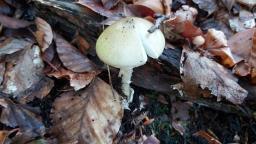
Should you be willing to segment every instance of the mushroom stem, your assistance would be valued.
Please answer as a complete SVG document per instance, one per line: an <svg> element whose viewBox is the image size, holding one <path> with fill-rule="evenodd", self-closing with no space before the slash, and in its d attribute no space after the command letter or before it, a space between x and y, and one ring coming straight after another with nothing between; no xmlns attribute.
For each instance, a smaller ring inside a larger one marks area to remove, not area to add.
<svg viewBox="0 0 256 144"><path fill-rule="evenodd" d="M132 74L133 71L132 68L120 68L119 75L119 77L122 77L122 89L123 93L127 96L127 99L128 103L132 102L133 98L133 94L134 92L132 88L130 86Z"/></svg>

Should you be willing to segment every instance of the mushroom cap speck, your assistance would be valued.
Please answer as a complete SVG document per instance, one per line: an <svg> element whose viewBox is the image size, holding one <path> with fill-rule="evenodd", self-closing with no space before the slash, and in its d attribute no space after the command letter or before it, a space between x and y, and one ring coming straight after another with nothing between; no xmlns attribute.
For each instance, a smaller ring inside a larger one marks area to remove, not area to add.
<svg viewBox="0 0 256 144"><path fill-rule="evenodd" d="M157 30L152 33L147 32L153 25L152 23L144 19L135 17L128 17L120 20L111 25L102 32L97 41L96 46L96 52L99 58L105 63L114 67L119 68L131 68L140 66L146 63L147 59L147 55L153 58L158 58L163 51L165 44L165 39L161 31Z"/></svg>

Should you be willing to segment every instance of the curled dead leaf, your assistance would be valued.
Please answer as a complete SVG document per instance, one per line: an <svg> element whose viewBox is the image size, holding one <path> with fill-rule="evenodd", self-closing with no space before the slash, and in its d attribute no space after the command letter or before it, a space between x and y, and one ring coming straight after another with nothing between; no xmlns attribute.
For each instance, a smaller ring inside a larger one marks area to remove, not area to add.
<svg viewBox="0 0 256 144"><path fill-rule="evenodd" d="M227 47L227 40L225 35L222 31L211 28L212 29L208 29L208 30L205 37L206 37L205 40L206 40L205 44L205 48L210 49L220 48Z"/></svg>
<svg viewBox="0 0 256 144"><path fill-rule="evenodd" d="M49 47L52 42L53 38L53 34L51 26L44 20L42 18L38 17L35 19L35 23L37 27L37 31L35 32L35 36L38 43L40 47L43 52Z"/></svg>
<svg viewBox="0 0 256 144"><path fill-rule="evenodd" d="M63 94L58 98L54 102L51 116L53 120L53 126L52 130L53 134L58 138L59 143L73 143L71 142L81 143L100 144L111 143L116 135L120 127L123 114L123 110L119 99L120 97L117 92L113 91L111 87L103 81L98 78L96 78L90 85L87 89L80 91L77 94L73 91Z"/></svg>
<svg viewBox="0 0 256 144"><path fill-rule="evenodd" d="M205 43L202 47L202 48L207 50L209 53L217 58L221 64L229 68L234 66L236 62L234 58L230 48L228 47L227 40L225 35L222 31L216 30L212 28L210 29L208 29L208 31L206 34L205 39Z"/></svg>
<svg viewBox="0 0 256 144"><path fill-rule="evenodd" d="M226 69L222 66L214 61L211 60L206 57L202 56L197 52L192 52L185 46L183 49L181 63L181 77L183 81L184 85L184 90L187 95L196 97L198 96L205 95L204 93L208 91L211 94L217 97L217 101L222 97L235 104L241 104L247 96L248 92L244 89L237 83L237 79Z"/></svg>
<svg viewBox="0 0 256 144"><path fill-rule="evenodd" d="M175 35L172 33L176 33L179 34L184 37L192 40L194 37L202 35L202 32L200 28L195 26L191 21L184 21L180 22L177 18L172 20L167 20L165 23L165 35Z"/></svg>
<svg viewBox="0 0 256 144"><path fill-rule="evenodd" d="M49 76L53 76L59 79L60 78L68 77L66 78L68 78L70 82L70 86L72 86L75 90L76 91L81 89L85 87L95 78L98 73L99 72L92 72L78 73L72 72L74 71L67 70L63 68L59 68L58 71L56 71L48 73Z"/></svg>

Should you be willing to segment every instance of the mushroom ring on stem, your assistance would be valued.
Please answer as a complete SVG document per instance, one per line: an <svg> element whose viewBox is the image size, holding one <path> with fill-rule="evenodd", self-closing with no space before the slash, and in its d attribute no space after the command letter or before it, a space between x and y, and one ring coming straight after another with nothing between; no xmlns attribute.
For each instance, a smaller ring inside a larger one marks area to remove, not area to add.
<svg viewBox="0 0 256 144"><path fill-rule="evenodd" d="M127 101L131 102L133 98L133 90L130 86L132 73L132 69L145 64L147 60L147 56L156 59L161 55L164 49L165 45L165 40L164 36L160 30L157 30L152 33L147 32L153 25L152 23L144 19L135 17L128 17L120 20L111 25L102 32L97 41L96 46L96 52L101 61L109 65L120 69L119 76L123 77L122 78L122 88L123 92L127 97Z"/></svg>

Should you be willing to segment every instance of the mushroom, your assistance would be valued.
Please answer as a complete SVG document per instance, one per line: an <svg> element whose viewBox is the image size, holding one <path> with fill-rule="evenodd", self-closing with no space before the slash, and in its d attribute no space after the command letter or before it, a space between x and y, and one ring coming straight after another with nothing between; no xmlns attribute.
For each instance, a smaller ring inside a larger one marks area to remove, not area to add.
<svg viewBox="0 0 256 144"><path fill-rule="evenodd" d="M192 43L197 47L199 47L205 43L205 41L204 37L200 35L201 36L197 36L193 38Z"/></svg>
<svg viewBox="0 0 256 144"><path fill-rule="evenodd" d="M109 65L120 69L119 76L123 77L122 78L122 91L127 97L128 104L132 101L134 91L130 86L133 69L134 68L145 64L147 60L147 55L152 58L156 59L160 56L164 49L165 45L165 39L161 31L157 30L152 33L147 32L153 25L152 23L144 19L135 17L128 17L120 20L111 25L103 31L97 40L96 45L96 53L100 60Z"/></svg>

